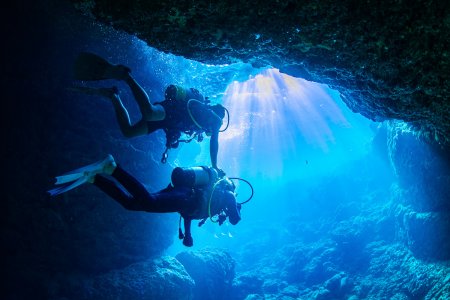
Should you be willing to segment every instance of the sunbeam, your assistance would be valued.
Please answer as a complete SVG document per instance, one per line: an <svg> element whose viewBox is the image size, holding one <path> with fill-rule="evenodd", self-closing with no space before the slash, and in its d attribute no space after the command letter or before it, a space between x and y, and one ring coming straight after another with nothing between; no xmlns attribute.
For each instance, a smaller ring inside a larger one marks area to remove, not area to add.
<svg viewBox="0 0 450 300"><path fill-rule="evenodd" d="M333 91L323 85L292 77L281 73L275 69L269 69L244 82L234 82L229 85L225 93L223 100L224 105L229 109L231 118L229 129L221 135L220 159L237 174L242 173L239 163L244 161L247 169L245 173L254 176L258 174L270 178L276 178L293 173L301 166L305 167L310 161L329 154L331 149L335 150L337 143L336 138L339 130L351 127L348 117L344 116L342 109L337 103L341 99L334 99ZM313 151L314 157L310 156Z"/></svg>

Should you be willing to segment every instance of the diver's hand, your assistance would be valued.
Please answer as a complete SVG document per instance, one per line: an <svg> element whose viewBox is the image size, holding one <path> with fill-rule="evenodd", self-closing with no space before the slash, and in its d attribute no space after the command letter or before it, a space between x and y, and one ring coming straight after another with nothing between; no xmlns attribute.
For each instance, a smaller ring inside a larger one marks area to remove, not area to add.
<svg viewBox="0 0 450 300"><path fill-rule="evenodd" d="M214 167L214 168L217 172L218 173L218 177L221 178L225 176L226 174L223 170L217 167Z"/></svg>
<svg viewBox="0 0 450 300"><path fill-rule="evenodd" d="M193 245L193 240L192 236L189 235L189 236L186 235L183 240L183 245L187 246L188 247L192 247Z"/></svg>

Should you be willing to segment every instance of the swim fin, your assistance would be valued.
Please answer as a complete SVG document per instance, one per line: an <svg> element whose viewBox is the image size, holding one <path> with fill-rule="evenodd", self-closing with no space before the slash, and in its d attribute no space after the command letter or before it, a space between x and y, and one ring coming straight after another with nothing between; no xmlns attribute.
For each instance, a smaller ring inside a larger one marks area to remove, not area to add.
<svg viewBox="0 0 450 300"><path fill-rule="evenodd" d="M89 52L81 52L75 60L73 70L75 79L78 80L93 81L97 80L114 79L123 79L132 70L128 67L123 65L116 65L112 64L105 59L96 54Z"/></svg>
<svg viewBox="0 0 450 300"><path fill-rule="evenodd" d="M88 181L88 177L86 176L82 177L81 177L76 180L72 182L70 182L62 186L50 190L47 192L51 195L49 196L55 196L70 190L75 188L87 182Z"/></svg>
<svg viewBox="0 0 450 300"><path fill-rule="evenodd" d="M72 87L68 87L67 90L69 91L81 93L89 95L95 95L110 98L115 94L119 93L118 87L114 86L110 88L98 88L79 86L74 86Z"/></svg>
<svg viewBox="0 0 450 300"><path fill-rule="evenodd" d="M63 186L59 187L53 189L48 191L51 196L57 195L70 190L77 187L82 184L88 182L92 182L95 175L100 173L111 174L117 166L112 155L108 155L105 159L83 167L70 171L58 177L57 175L55 185L59 185L64 184Z"/></svg>
<svg viewBox="0 0 450 300"><path fill-rule="evenodd" d="M81 177L86 175L89 173L98 173L102 171L106 163L115 160L109 154L104 160L98 161L89 165L67 172L61 176L57 176L56 179L57 180L55 184L61 184L69 182L76 180Z"/></svg>

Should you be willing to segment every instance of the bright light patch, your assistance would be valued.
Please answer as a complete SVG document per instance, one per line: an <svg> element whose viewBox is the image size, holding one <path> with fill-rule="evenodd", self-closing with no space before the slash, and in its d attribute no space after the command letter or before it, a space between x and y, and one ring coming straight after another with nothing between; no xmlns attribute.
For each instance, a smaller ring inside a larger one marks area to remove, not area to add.
<svg viewBox="0 0 450 300"><path fill-rule="evenodd" d="M264 177L279 177L295 171L298 164L308 164L311 152L328 154L336 144L336 128L351 128L350 124L333 97L333 92L323 85L292 77L281 73L275 69L270 69L244 82L234 82L229 85L223 98L223 104L229 109L231 118L229 129L220 135L219 162L227 166L231 163L233 173L242 174L243 163L250 175L263 174Z"/></svg>

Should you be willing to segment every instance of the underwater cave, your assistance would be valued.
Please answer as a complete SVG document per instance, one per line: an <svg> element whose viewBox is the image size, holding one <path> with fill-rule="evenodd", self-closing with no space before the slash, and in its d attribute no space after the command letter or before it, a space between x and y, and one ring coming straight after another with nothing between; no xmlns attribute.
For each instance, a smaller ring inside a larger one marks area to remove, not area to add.
<svg viewBox="0 0 450 300"><path fill-rule="evenodd" d="M6 184L2 222L2 299L332 299L450 299L450 190L449 145L450 5L439 1L376 1L247 1L158 1L42 0L9 4L4 20L4 99L6 115L4 153ZM152 213L127 210L88 183L51 198L47 191L53 187L57 175L96 162L110 154L152 193L169 185L173 168L211 165L209 135L169 150L166 164L161 161L166 145L166 135L160 130L145 136L125 138L120 131L113 106L106 98L74 92L73 86L116 87L133 123L139 119L140 110L127 84L115 80L75 81L72 70L78 53L86 51L98 54L111 63L126 65L153 102L161 101L169 84L196 88L214 104L226 106L228 113L219 136L218 166L229 176L246 180L235 180L237 201L242 202L241 221L233 226L227 220L220 226L209 218L201 228L195 220L192 227L193 247L184 246L178 236L179 217L177 213Z"/></svg>

